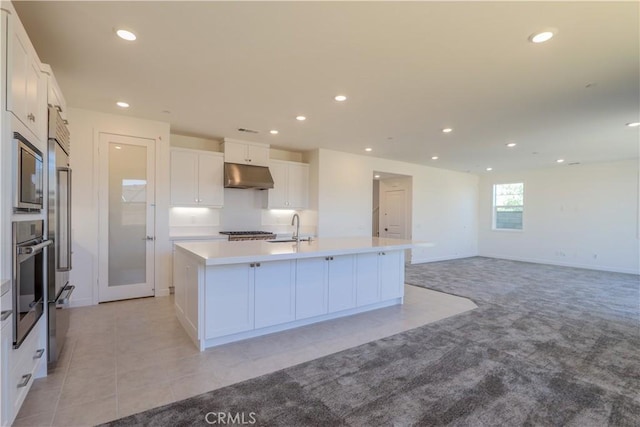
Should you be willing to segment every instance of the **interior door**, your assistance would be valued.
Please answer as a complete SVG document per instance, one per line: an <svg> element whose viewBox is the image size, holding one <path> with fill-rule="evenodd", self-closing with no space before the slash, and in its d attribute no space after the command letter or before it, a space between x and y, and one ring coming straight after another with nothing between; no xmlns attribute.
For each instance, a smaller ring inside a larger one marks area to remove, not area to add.
<svg viewBox="0 0 640 427"><path fill-rule="evenodd" d="M399 189L395 190L387 190L384 192L383 227L380 233L381 237L404 239L406 238L406 193L405 189Z"/></svg>
<svg viewBox="0 0 640 427"><path fill-rule="evenodd" d="M142 297L154 295L155 214L155 187L154 183L155 169L155 150L154 140L101 133L99 145L99 168L100 181L99 189L100 222L99 245L99 302Z"/></svg>

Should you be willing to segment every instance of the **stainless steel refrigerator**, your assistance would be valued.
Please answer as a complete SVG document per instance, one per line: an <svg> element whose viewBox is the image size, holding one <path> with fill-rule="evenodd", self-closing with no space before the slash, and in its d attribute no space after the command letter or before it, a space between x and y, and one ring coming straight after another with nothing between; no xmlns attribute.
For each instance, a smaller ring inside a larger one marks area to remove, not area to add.
<svg viewBox="0 0 640 427"><path fill-rule="evenodd" d="M72 267L71 260L71 176L72 172L69 164L70 146L70 136L66 124L55 107L49 107L48 172L48 213L47 238L54 242L49 248L47 261L48 305L47 313L48 319L48 360L50 364L57 361L63 347L69 323L68 301L75 287L69 283L69 273Z"/></svg>

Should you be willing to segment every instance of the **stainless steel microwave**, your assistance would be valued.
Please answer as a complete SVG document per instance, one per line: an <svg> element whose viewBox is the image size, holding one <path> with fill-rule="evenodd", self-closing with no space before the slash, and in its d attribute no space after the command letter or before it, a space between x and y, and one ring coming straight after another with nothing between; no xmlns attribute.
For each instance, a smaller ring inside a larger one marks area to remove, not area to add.
<svg viewBox="0 0 640 427"><path fill-rule="evenodd" d="M13 192L14 190L14 212L35 212L40 211L43 207L43 158L42 153L25 138L20 134L14 131L13 138L15 150L15 171Z"/></svg>

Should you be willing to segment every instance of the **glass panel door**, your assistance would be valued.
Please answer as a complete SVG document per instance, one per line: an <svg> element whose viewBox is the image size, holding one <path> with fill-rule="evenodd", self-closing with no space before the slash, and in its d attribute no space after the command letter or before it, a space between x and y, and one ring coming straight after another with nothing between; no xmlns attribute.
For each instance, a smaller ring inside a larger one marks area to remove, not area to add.
<svg viewBox="0 0 640 427"><path fill-rule="evenodd" d="M100 262L105 271L100 272L100 302L153 295L154 217L153 188L153 146L151 141L138 138L101 134L101 144L100 159L105 170L101 172L102 189L101 212L106 213L101 220L103 240L100 244L106 246L102 252L107 258Z"/></svg>

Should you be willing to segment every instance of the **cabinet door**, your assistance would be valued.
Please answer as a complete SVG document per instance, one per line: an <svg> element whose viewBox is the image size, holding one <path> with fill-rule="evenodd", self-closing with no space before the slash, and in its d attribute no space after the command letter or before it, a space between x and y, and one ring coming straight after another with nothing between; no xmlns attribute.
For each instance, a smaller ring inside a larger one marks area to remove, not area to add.
<svg viewBox="0 0 640 427"><path fill-rule="evenodd" d="M247 159L249 160L248 164L259 166L269 166L269 148L265 146L261 146L249 144L247 146Z"/></svg>
<svg viewBox="0 0 640 427"><path fill-rule="evenodd" d="M224 200L223 175L224 160L222 156L211 154L198 154L198 197L200 205L213 206L219 207L223 206Z"/></svg>
<svg viewBox="0 0 640 427"><path fill-rule="evenodd" d="M332 260L328 262L328 310L330 313L352 308L356 306L356 292L355 269L355 255L342 255L340 256L334 256Z"/></svg>
<svg viewBox="0 0 640 427"><path fill-rule="evenodd" d="M206 282L204 287L205 299L204 311L205 315L205 338L208 339L250 330L254 328L254 269L247 264L212 266L207 267Z"/></svg>
<svg viewBox="0 0 640 427"><path fill-rule="evenodd" d="M224 159L226 162L244 164L248 164L247 146L246 144L224 141Z"/></svg>
<svg viewBox="0 0 640 427"><path fill-rule="evenodd" d="M356 255L356 271L357 293L357 306L361 306L371 304L379 301L378 261L379 253L366 253Z"/></svg>
<svg viewBox="0 0 640 427"><path fill-rule="evenodd" d="M13 420L12 403L14 399L13 388L8 380L14 376L9 374L12 366L10 362L10 358L12 350L12 334L13 314L3 324L1 331L0 364L2 370L1 381L0 385L2 398L0 402L1 408L0 414L2 416L0 425L5 426L9 426Z"/></svg>
<svg viewBox="0 0 640 427"><path fill-rule="evenodd" d="M309 173L308 166L304 164L288 164L288 207L295 208L308 208L308 177Z"/></svg>
<svg viewBox="0 0 640 427"><path fill-rule="evenodd" d="M174 304L178 310L184 313L186 300L185 292L186 286L186 266L187 260L185 255L178 250L173 250L173 275L174 297Z"/></svg>
<svg viewBox="0 0 640 427"><path fill-rule="evenodd" d="M171 175L170 179L171 193L171 204L175 206L192 206L198 204L197 182L198 178L198 158L196 153L184 151L171 151Z"/></svg>
<svg viewBox="0 0 640 427"><path fill-rule="evenodd" d="M12 51L11 62L11 98L7 97L7 103L6 108L14 113L18 119L23 122L26 126L30 127L27 117L27 85L30 63L27 45L18 34L17 32L14 32L11 47Z"/></svg>
<svg viewBox="0 0 640 427"><path fill-rule="evenodd" d="M282 261L274 261L258 263L255 269L255 327L260 328L287 322L295 320L295 276L294 261L288 260Z"/></svg>
<svg viewBox="0 0 640 427"><path fill-rule="evenodd" d="M328 281L328 261L324 258L310 258L296 260L296 319L302 319L322 315L327 313Z"/></svg>
<svg viewBox="0 0 640 427"><path fill-rule="evenodd" d="M402 251L394 251L392 252L383 252L378 258L380 289L380 300L386 300L401 297L404 292L404 257Z"/></svg>
<svg viewBox="0 0 640 427"><path fill-rule="evenodd" d="M44 110L46 105L46 101L44 87L44 78L40 70L36 61L31 58L27 69L26 96L27 126L42 140L44 139L43 131L46 134L45 124L47 121Z"/></svg>
<svg viewBox="0 0 640 427"><path fill-rule="evenodd" d="M287 204L288 198L288 167L286 163L275 162L271 162L269 168L274 181L274 188L268 190L268 202L269 208L288 208Z"/></svg>

